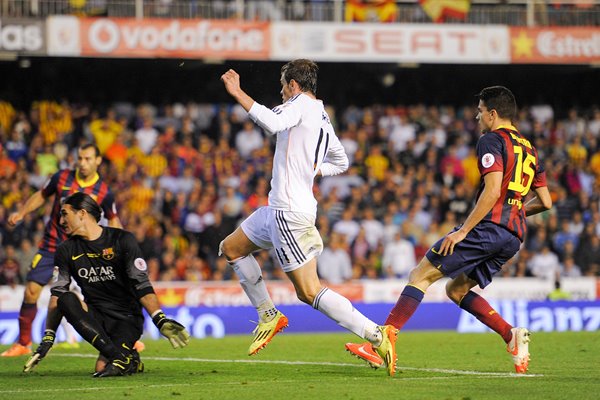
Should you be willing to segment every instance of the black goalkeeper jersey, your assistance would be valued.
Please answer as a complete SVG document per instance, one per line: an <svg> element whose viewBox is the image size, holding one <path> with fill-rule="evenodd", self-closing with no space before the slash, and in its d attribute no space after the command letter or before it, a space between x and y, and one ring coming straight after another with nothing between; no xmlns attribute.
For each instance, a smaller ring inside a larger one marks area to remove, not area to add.
<svg viewBox="0 0 600 400"><path fill-rule="evenodd" d="M98 239L90 241L86 240L79 236L71 237L59 246L55 255L55 268L51 285L51 294L57 296L68 291L72 277L82 290L85 302L99 311L118 319L128 318L133 315L142 315L141 306L138 299L147 294L154 292L147 274L147 266L140 249L133 235L129 231L108 227L103 227L103 232Z"/></svg>

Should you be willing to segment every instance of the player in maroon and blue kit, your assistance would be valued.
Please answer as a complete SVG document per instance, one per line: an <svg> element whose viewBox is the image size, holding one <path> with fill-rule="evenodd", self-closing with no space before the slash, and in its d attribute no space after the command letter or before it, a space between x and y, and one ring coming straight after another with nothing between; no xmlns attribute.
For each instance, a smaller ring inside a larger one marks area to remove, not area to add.
<svg viewBox="0 0 600 400"><path fill-rule="evenodd" d="M102 161L98 148L92 144L85 144L78 149L77 165L75 170L66 169L58 171L46 183L43 188L33 194L19 211L10 215L8 220L9 226L14 226L18 223L28 214L43 206L48 198L54 195L53 207L41 241L26 278L26 284L23 302L19 314L19 337L16 343L0 355L9 357L31 354L31 336L32 324L37 312L37 302L44 286L51 280L54 267L54 254L58 245L66 240L67 236L59 225L61 203L63 199L76 192L83 192L93 197L101 207L110 227L122 228L122 224L118 217L114 197L107 185L101 178L97 172L98 168Z"/></svg>
<svg viewBox="0 0 600 400"><path fill-rule="evenodd" d="M428 287L443 277L451 278L446 287L447 296L460 307L473 315L503 338L512 357L517 373L526 373L529 362L529 334L528 329L510 326L481 296L470 290L477 285L484 289L505 263L517 253L526 233L526 216L533 215L551 208L552 202L546 183L545 171L535 148L512 124L517 112L515 98L510 90L500 85L483 89L478 95L479 100L477 117L482 133L477 145L477 153L481 182L475 206L463 224L459 226L435 244L410 274L409 282L384 323L401 329L420 304ZM378 368L385 363L368 343L360 344L349 343L345 346L350 352ZM536 195L526 201L530 188Z"/></svg>

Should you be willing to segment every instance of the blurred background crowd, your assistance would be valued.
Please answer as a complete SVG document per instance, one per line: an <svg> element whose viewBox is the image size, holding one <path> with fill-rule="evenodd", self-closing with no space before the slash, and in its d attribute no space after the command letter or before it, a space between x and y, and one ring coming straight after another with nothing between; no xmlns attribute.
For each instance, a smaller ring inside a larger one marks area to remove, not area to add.
<svg viewBox="0 0 600 400"><path fill-rule="evenodd" d="M250 121L242 108L229 104L172 103L163 105L121 102L100 106L73 102L42 100L25 108L1 100L0 106L0 285L22 283L48 218L51 202L13 229L7 228L7 218L58 169L73 167L79 144L95 142L104 157L99 172L114 192L123 226L135 234L148 262L152 281L215 281L235 279L225 260L217 255L218 243L255 209L267 203L274 141ZM314 190L319 206L317 223L326 247L318 263L321 277L332 284L354 279L404 278L435 241L462 222L472 207L479 181L475 144L480 135L475 118L475 103L462 106L431 106L424 104L375 104L327 109L351 162L347 174L317 179ZM600 144L600 108L593 104L560 110L541 103L520 108L517 128L535 144L544 163L554 202L552 211L528 219L529 233L520 253L502 270L505 276L536 276L554 280L561 276L600 276ZM276 259L265 250L256 255L268 278L282 278Z"/></svg>

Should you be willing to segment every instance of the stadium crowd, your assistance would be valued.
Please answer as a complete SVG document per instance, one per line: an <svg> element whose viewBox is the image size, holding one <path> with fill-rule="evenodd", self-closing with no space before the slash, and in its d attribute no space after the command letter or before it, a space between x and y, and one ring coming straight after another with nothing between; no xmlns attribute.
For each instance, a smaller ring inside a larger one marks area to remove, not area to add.
<svg viewBox="0 0 600 400"><path fill-rule="evenodd" d="M15 109L9 102L0 102L0 284L22 284L42 233L49 209L43 208L12 230L7 227L7 216L43 185L51 173L73 165L78 145L94 141L104 158L99 172L115 194L123 226L135 234L147 260L152 281L199 281L236 279L223 257L217 255L218 243L255 209L267 203L274 143L255 126L239 106L187 103L161 105L118 103L105 107L43 100L34 103L26 110ZM352 279L404 277L437 239L465 218L471 207L480 181L474 147L479 134L473 104L460 107L416 105L377 105L328 110L352 164L347 174L319 179L314 189L319 205L317 225L326 245L318 267L322 278L334 284ZM552 279L562 276L600 276L600 107L556 111L545 103L521 108L516 126L535 144L544 162L555 206L551 211L529 219L529 232L520 252L504 269L504 276L535 276ZM279 278L283 275L272 255L265 251L256 255L269 279Z"/></svg>

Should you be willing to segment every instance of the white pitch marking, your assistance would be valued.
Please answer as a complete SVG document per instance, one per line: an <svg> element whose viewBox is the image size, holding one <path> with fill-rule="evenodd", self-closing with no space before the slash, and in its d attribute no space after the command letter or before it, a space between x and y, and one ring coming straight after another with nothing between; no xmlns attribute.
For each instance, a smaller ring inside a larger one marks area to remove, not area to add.
<svg viewBox="0 0 600 400"><path fill-rule="evenodd" d="M357 367L364 368L365 366L360 364L325 362L296 361L274 360L244 359L231 360L196 358L157 357L144 357L145 360L170 361L178 361L199 362L206 363L210 362L219 363L259 363L268 364L291 365L316 365L329 366L352 367ZM416 371L440 373L458 375L473 375L493 377L527 378L534 377L543 377L543 374L520 374L514 373L492 372L463 370L432 368L417 368L413 367L397 366L398 370ZM53 356L88 358L94 358L98 356L87 354L56 354Z"/></svg>

